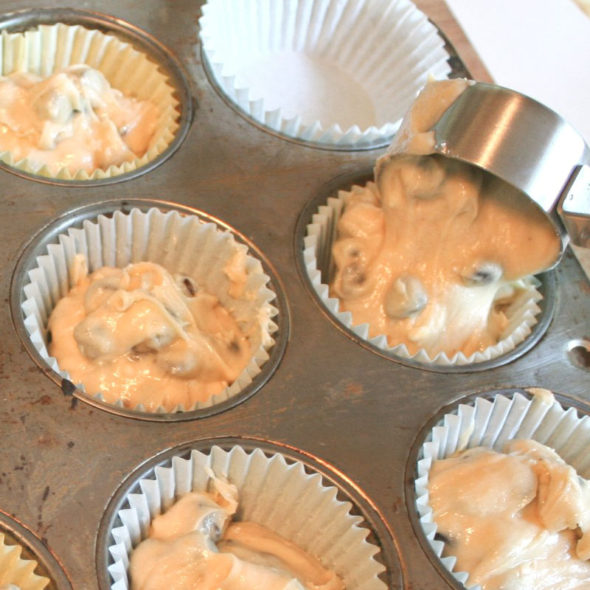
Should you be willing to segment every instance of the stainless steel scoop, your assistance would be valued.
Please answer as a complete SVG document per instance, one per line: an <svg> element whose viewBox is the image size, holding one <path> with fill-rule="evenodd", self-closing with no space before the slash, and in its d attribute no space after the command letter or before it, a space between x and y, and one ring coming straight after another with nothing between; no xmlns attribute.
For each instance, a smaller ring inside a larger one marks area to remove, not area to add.
<svg viewBox="0 0 590 590"><path fill-rule="evenodd" d="M520 190L537 204L550 218L562 238L562 252L567 244L566 230L573 244L590 248L590 150L579 133L559 115L533 99L508 89L485 83L476 83L467 87L444 113L434 127L435 139L435 152L478 166Z"/></svg>

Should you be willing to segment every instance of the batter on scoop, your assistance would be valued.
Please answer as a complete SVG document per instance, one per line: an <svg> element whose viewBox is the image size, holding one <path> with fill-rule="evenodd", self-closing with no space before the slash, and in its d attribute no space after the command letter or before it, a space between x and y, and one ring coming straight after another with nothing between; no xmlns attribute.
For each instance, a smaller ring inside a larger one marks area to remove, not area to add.
<svg viewBox="0 0 590 590"><path fill-rule="evenodd" d="M449 81L441 86L442 96L429 87L402 127L388 154L379 160L376 167L376 183L371 183L363 190L353 191L339 220L332 255L336 270L330 294L340 300L340 311L350 311L355 325L368 323L370 338L385 333L390 346L405 344L411 354L424 349L432 358L443 351L449 358L459 351L468 356L497 343L509 327L505 309L529 285L526 278L551 266L558 257L561 244L555 230L540 211L514 189L476 168L452 159L426 153L432 146L432 135L427 129L437 120L427 116L429 103L438 117L464 87L466 81Z"/></svg>

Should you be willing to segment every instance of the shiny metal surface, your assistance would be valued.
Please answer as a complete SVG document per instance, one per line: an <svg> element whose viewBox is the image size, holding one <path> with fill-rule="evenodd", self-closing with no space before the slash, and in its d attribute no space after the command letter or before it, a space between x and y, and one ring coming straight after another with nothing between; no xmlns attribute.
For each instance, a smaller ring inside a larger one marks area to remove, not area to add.
<svg viewBox="0 0 590 590"><path fill-rule="evenodd" d="M531 350L511 363L476 373L440 374L394 363L358 345L335 327L312 298L298 270L299 246L296 236L296 222L306 206L331 179L369 169L382 151L334 152L293 144L251 125L225 104L209 83L196 49L199 1L84 0L79 7L113 15L146 31L174 53L186 70L198 108L184 143L171 157L151 172L122 183L85 187L43 184L0 170L0 234L4 243L0 255L0 282L5 304L0 311L0 418L3 442L0 471L0 508L27 526L57 556L74 589L98 589L97 556L101 518L121 482L139 465L167 449L199 439L224 436L269 439L307 452L334 466L370 499L392 532L398 552L403 588L429 590L449 587L424 550L412 526L412 505L407 502L406 469L414 441L422 426L444 406L467 394L498 388L541 386L569 395L586 408L590 405L590 371L569 361L567 344L590 335L590 285L569 248L554 272L557 284L554 316L546 332ZM257 245L276 270L284 286L291 317L290 337L283 359L269 381L247 401L227 411L204 419L173 423L157 423L135 420L101 411L62 393L27 354L13 326L8 303L10 281L23 248L38 229L71 208L109 199L156 198L201 209L231 225ZM4 12L23 7L19 0L2 0ZM30 8L47 7L49 0L30 0Z"/></svg>
<svg viewBox="0 0 590 590"><path fill-rule="evenodd" d="M551 217L558 232L563 233L557 214L559 210L573 243L587 247L590 231L590 193L588 178L585 173L578 181L580 167L590 162L590 150L579 133L557 114L538 102L517 92L490 84L477 83L468 87L443 115L435 126L436 152L467 162L484 169L507 182L527 195L546 213ZM567 198L567 206L561 204Z"/></svg>
<svg viewBox="0 0 590 590"><path fill-rule="evenodd" d="M578 245L585 248L590 248L590 159L588 164L577 167L572 176L570 183L566 188L562 199L559 206L559 213L573 242Z"/></svg>

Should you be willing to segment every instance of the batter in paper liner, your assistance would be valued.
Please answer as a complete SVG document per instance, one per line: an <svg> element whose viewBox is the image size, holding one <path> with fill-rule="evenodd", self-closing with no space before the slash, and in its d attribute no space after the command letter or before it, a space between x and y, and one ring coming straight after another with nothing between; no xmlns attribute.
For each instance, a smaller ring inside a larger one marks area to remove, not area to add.
<svg viewBox="0 0 590 590"><path fill-rule="evenodd" d="M0 151L10 152L15 163L27 158L32 168L37 170L45 165L52 174L66 168L72 175L83 169L89 173L97 169L106 169L113 165L117 166L140 157L147 151L157 125L158 110L152 103L125 96L111 86L102 73L85 65L73 65L44 79L34 74L19 72L0 78Z"/></svg>
<svg viewBox="0 0 590 590"><path fill-rule="evenodd" d="M285 539L265 527L252 522L231 522L238 506L238 496L236 487L219 478L212 478L212 492L191 492L181 497L168 511L152 520L148 538L140 543L130 556L131 590L190 590L197 588L205 590L344 590L344 585L336 574L324 568L319 561Z"/></svg>
<svg viewBox="0 0 590 590"><path fill-rule="evenodd" d="M388 154L379 160L376 167L376 182L352 193L339 220L332 252L336 273L331 285L331 294L340 300L340 311L351 311L354 325L369 323L369 337L386 334L390 346L405 344L412 355L422 348L432 357L443 351L450 357L460 351L468 356L495 344L503 337L509 322L505 310L530 283L523 279L550 266L557 258L561 244L555 230L542 213L514 189L480 170L458 161L432 154L422 155L432 147L433 135L428 130L465 85L465 81L446 81L438 93L429 86L406 120Z"/></svg>
<svg viewBox="0 0 590 590"><path fill-rule="evenodd" d="M251 359L252 353L249 339L241 331L236 321L215 296L206 292L187 277L173 277L161 266L149 261L129 265L123 269L104 267L89 275L83 272L69 294L58 302L50 317L48 326L51 336L49 351L56 359L61 369L67 371L74 383L82 383L89 394L101 393L107 402L122 400L125 406L133 408L142 403L148 412L161 407L170 411L180 404L187 410L198 401L204 401L226 388L239 376Z"/></svg>
<svg viewBox="0 0 590 590"><path fill-rule="evenodd" d="M502 454L481 446L469 449L447 459L433 462L429 475L429 500L438 532L445 543L445 555L455 556L458 560L453 570L467 572L469 585L481 585L484 590L579 589L590 588L590 483L581 477L550 448L532 440L515 440L508 443Z"/></svg>

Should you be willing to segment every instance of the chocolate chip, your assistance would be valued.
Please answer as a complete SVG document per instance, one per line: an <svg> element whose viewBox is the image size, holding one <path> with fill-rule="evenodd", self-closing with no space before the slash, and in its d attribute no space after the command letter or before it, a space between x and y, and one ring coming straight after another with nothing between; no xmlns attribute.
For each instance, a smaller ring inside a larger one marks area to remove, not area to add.
<svg viewBox="0 0 590 590"><path fill-rule="evenodd" d="M64 395L68 396L72 396L76 390L76 386L70 381L66 379L62 379L61 388Z"/></svg>
<svg viewBox="0 0 590 590"><path fill-rule="evenodd" d="M184 279L183 277L183 284L186 290L186 291L190 297L194 297L196 294L196 290L195 286L193 282L189 277L185 277Z"/></svg>
<svg viewBox="0 0 590 590"><path fill-rule="evenodd" d="M465 276L464 277L464 281L467 285L474 286L480 286L487 285L499 280L503 274L503 269L499 264L492 262L486 261L477 265L472 272Z"/></svg>
<svg viewBox="0 0 590 590"><path fill-rule="evenodd" d="M359 272L359 273L355 275L353 279L353 283L357 285L361 285L366 282L366 278L367 278L365 273Z"/></svg>

